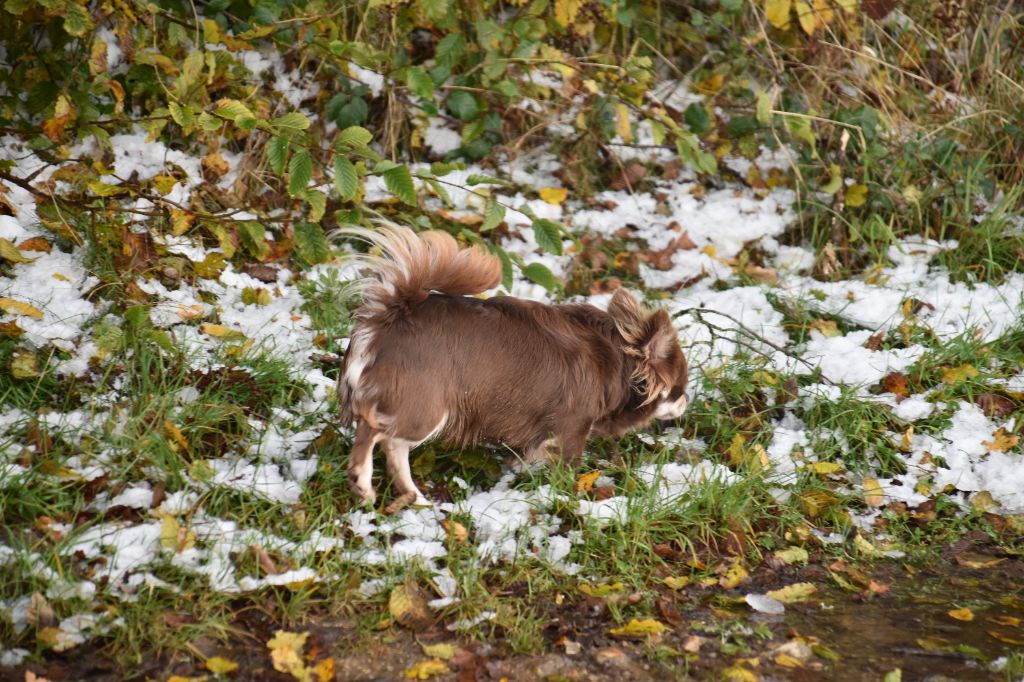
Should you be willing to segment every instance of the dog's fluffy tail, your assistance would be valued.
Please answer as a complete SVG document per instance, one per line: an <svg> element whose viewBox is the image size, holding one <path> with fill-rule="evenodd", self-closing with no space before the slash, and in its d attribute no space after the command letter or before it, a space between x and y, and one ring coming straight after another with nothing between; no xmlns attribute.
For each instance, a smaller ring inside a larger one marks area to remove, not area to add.
<svg viewBox="0 0 1024 682"><path fill-rule="evenodd" d="M362 284L363 307L366 314L372 315L384 313L420 303L433 291L450 295L472 295L496 287L502 279L501 261L482 247L476 246L460 250L453 236L441 231L430 231L417 234L408 228L396 225L387 225L375 230L360 228L342 228L340 234L356 236L378 247L380 255L367 255L364 260L372 276Z"/></svg>

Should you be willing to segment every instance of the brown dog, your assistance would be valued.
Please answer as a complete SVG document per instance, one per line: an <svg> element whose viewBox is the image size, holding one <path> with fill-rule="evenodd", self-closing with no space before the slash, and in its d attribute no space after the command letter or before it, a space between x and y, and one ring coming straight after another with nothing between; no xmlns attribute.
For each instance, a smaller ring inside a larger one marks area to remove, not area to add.
<svg viewBox="0 0 1024 682"><path fill-rule="evenodd" d="M416 504L429 504L410 477L409 449L434 438L456 446L478 441L502 442L521 452L528 463L558 455L573 460L579 458L589 436L621 435L654 419L678 418L686 408L687 365L667 311L646 312L626 290L616 290L606 313L587 304L549 305L499 295L485 300L467 297L497 286L501 278L501 261L479 246L460 250L455 240L443 231L418 234L400 226L376 230L348 230L378 246L382 255L366 257L371 276L362 285L363 301L344 361L338 389L343 423L358 422L348 473L352 490L366 503L376 499L371 484L373 447L382 442L390 474L400 494L414 496Z"/></svg>

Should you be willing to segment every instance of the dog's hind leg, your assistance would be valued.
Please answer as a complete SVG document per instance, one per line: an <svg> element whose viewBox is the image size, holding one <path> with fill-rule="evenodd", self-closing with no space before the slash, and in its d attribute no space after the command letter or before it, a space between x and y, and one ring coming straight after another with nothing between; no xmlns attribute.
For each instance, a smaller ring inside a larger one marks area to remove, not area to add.
<svg viewBox="0 0 1024 682"><path fill-rule="evenodd" d="M386 453L388 469L394 484L399 494L414 496L413 506L428 506L432 504L417 487L412 478L409 460L410 442L396 438L389 438L384 441L384 449Z"/></svg>
<svg viewBox="0 0 1024 682"><path fill-rule="evenodd" d="M373 468L372 457L373 449L376 443L384 438L383 434L377 431L364 420L360 420L357 428L355 441L350 456L348 467L348 476L350 488L355 495L365 504L373 504L375 496L371 481Z"/></svg>

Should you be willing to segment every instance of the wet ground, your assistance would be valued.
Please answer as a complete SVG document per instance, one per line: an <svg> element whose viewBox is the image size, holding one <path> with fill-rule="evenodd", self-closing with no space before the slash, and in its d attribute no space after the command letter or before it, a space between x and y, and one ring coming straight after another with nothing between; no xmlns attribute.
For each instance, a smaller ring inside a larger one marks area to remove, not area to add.
<svg viewBox="0 0 1024 682"><path fill-rule="evenodd" d="M804 680L878 681L897 668L904 680L1007 680L1007 675L990 670L991 661L1024 650L1024 560L968 553L948 558L935 567L916 569L896 563L880 563L868 574L844 563L758 570L738 591L696 587L648 594L657 618L670 627L662 635L635 641L612 637L609 598L574 596L537 602L548 623L540 633L548 652L540 655L516 655L510 645L513 633L497 628L494 639L479 642L457 637L438 623L414 632L395 626L366 637L348 620L322 620L294 630L311 632L306 651L308 660L334 657L335 679L350 682L402 680L410 667L429 659L421 646L449 643L448 671L431 680L586 680L597 681L687 679ZM51 680L166 680L170 675L195 676L204 673L194 657L154 658L127 676L98 650L80 648L44 664L0 670L0 680L24 682L28 671ZM259 609L245 609L236 625L243 636L226 645L204 640L194 642L193 651L204 656L223 655L242 665L230 678L241 680L291 680L295 678L274 671L264 645L277 628ZM799 581L811 582L818 588L812 600L790 605L779 616L755 612L741 600L745 593L765 591Z"/></svg>

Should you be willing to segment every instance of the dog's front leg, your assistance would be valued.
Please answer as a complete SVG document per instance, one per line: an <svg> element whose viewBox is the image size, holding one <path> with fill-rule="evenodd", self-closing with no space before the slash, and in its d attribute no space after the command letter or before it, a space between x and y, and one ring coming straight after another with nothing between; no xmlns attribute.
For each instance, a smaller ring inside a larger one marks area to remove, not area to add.
<svg viewBox="0 0 1024 682"><path fill-rule="evenodd" d="M412 478L409 460L410 442L396 438L389 438L384 441L384 449L386 453L388 469L396 488L401 495L407 495L413 497L412 506L429 506L433 504L420 492Z"/></svg>
<svg viewBox="0 0 1024 682"><path fill-rule="evenodd" d="M372 454L375 444L384 437L364 420L360 420L356 434L356 438L350 456L348 467L348 476L350 488L363 504L373 505L375 499L375 493L372 487Z"/></svg>

